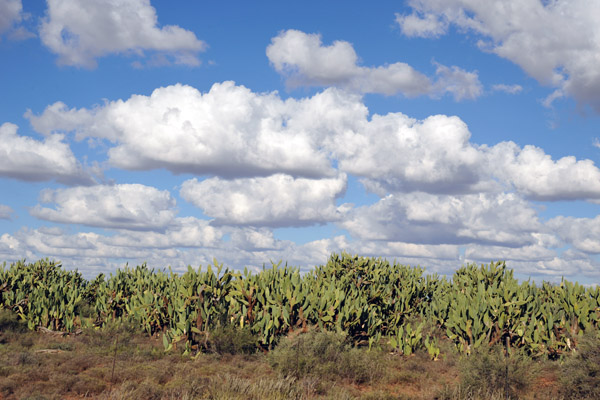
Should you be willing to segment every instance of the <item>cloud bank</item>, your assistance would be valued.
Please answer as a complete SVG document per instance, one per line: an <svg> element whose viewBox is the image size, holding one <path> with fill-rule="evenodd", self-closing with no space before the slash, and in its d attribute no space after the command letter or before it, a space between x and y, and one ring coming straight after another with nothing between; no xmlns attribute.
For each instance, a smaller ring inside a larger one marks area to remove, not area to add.
<svg viewBox="0 0 600 400"><path fill-rule="evenodd" d="M593 203L600 201L600 169L590 160L565 157L555 160L541 148L507 141L494 144L474 144L467 124L457 116L434 115L418 120L401 113L371 114L360 96L332 87L309 97L283 100L277 92L257 93L231 82L222 82L203 93L189 86L174 85L156 89L151 95L112 101L90 108L72 108L60 102L48 106L41 114L27 113L33 127L48 138L102 141L106 149L106 162L114 168L136 171L163 168L175 174L190 173L196 178L183 177L178 193L182 200L196 207L203 217L178 217L174 194L143 185L104 185L51 190L41 193L40 202L54 206L36 206L30 213L39 219L115 230L117 234L108 237L97 233L57 234L38 229L3 237L4 252L51 249L91 261L113 253L112 259L130 260L149 251L160 265L204 262L207 253L228 264L260 267L265 260L283 260L308 268L335 250L400 259L412 264L433 265L430 271L449 272L465 261L485 262L503 257L522 273L545 277L580 274L596 276L598 245L593 235L595 219L541 219L539 202L584 200ZM336 232L331 239L314 240L301 244L275 238L274 228L328 225ZM350 177L379 198L374 203L357 206L343 202ZM65 236L82 243L82 254L66 246Z"/></svg>

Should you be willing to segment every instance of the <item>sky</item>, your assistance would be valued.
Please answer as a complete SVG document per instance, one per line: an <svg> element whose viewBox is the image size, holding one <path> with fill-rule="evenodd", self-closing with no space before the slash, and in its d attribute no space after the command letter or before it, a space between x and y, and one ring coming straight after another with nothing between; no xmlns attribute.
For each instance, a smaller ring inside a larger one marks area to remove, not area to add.
<svg viewBox="0 0 600 400"><path fill-rule="evenodd" d="M178 271L217 261L230 268L258 270L280 260L303 271L325 263L333 252L380 257L447 276L464 264L504 260L520 279L557 282L563 278L589 285L600 284L600 37L600 3L583 0L538 0L278 1L54 0L40 1L0 0L0 261L35 260L48 257L91 278L124 266L141 264Z"/></svg>

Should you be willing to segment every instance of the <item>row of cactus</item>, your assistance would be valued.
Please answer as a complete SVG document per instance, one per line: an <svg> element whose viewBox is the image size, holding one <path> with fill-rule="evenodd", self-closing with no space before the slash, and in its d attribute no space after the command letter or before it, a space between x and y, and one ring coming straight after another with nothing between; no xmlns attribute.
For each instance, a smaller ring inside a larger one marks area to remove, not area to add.
<svg viewBox="0 0 600 400"><path fill-rule="evenodd" d="M220 326L233 325L252 331L265 349L271 348L280 337L308 326L317 326L321 329L342 332L356 345L377 346L387 342L397 353L408 355L419 349L426 349L434 360L439 356L438 340L450 339L462 353L469 353L479 346L501 343L527 350L531 355L557 357L576 348L579 336L587 331L598 332L600 313L600 290L565 281L558 285L543 283L540 287L528 281L519 283L504 263L492 263L486 266L467 265L457 270L451 280L435 275L423 275L425 270L389 262L383 259L333 254L326 264L302 275L297 268L275 264L256 273L228 270L216 262L205 270L190 268L182 275L169 270L152 270L145 265L120 269L108 277L101 275L87 282L78 271L64 271L57 262L42 260L32 264L20 262L0 267L0 307L14 310L32 329L40 326L69 333L83 326L101 326L112 321L130 320L151 335L161 335L166 349L182 347L188 352L199 352L207 345L211 331Z"/></svg>
<svg viewBox="0 0 600 400"><path fill-rule="evenodd" d="M29 265L22 261L12 264L8 270L5 264L0 267L0 309L8 308L17 313L22 320L26 321L31 330L39 327L70 332L81 326L81 312L82 300L86 296L87 283L80 273L76 271L65 271L61 269L59 264L45 259Z"/></svg>
<svg viewBox="0 0 600 400"><path fill-rule="evenodd" d="M507 269L505 264L500 262L480 267L473 265L465 266L455 273L452 281L443 281L436 289L429 307L424 316L436 323L457 346L461 352L467 353L484 344L505 343L512 347L523 348L533 356L547 355L557 357L575 347L580 336L586 331L598 332L600 312L600 291L599 287L589 288L563 280L559 285L552 285L545 282L539 287L528 281L520 283L514 278L512 270Z"/></svg>

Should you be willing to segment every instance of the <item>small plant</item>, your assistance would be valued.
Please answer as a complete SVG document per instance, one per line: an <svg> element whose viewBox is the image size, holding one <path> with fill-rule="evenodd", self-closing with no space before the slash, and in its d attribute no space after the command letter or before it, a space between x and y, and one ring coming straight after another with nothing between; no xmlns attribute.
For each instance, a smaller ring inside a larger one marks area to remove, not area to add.
<svg viewBox="0 0 600 400"><path fill-rule="evenodd" d="M413 353L423 345L422 338L423 323L419 324L415 329L410 322L397 328L396 334L389 338L389 343L392 348L399 353L407 356Z"/></svg>
<svg viewBox="0 0 600 400"><path fill-rule="evenodd" d="M438 342L436 337L432 336L427 338L426 338L424 342L424 345L430 357L433 361L437 361L439 357L440 353L440 349L438 346Z"/></svg>

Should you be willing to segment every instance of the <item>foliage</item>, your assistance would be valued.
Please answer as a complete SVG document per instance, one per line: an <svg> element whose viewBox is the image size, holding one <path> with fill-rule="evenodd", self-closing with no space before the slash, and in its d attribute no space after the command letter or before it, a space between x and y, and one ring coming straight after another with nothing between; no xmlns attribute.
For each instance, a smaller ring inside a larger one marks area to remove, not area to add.
<svg viewBox="0 0 600 400"><path fill-rule="evenodd" d="M528 281L519 283L503 262L480 266L468 265L458 269L451 280L433 275L424 275L423 268L405 266L378 258L333 254L326 263L303 275L295 268L275 264L256 273L232 271L215 262L204 270L190 267L181 275L169 270L152 270L144 264L133 268L126 266L107 277L101 274L88 283L78 271L64 271L58 263L46 259L28 264L24 261L0 267L0 309L12 310L31 329L43 328L70 333L89 326L105 326L122 321L141 328L147 335L161 337L166 350L176 349L191 354L218 348L219 336L229 335L237 341L249 341L260 348L270 349L289 333L317 326L321 331L342 332L352 346L375 348L388 344L399 354L407 355L425 349L433 360L440 357L439 340L451 340L461 354L471 354L479 348L508 343L512 349L521 349L534 358L543 356L555 359L576 350L583 333L598 331L600 314L600 287L588 288L564 280L557 286L544 282L540 287Z"/></svg>

